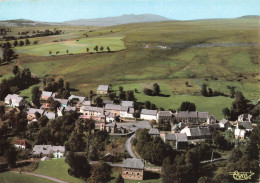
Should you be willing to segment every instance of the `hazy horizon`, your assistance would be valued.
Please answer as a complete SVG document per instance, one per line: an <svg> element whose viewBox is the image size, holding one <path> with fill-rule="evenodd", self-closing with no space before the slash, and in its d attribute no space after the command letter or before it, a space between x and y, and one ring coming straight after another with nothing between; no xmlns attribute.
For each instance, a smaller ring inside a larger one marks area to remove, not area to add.
<svg viewBox="0 0 260 183"><path fill-rule="evenodd" d="M29 19L27 20L50 22L58 22L69 21L79 19L88 19L112 17L133 14L137 15L144 14L153 14L162 16L172 20L185 20L208 19L235 18L248 15L260 15L260 0L184 0L180 1L176 0L101 0L94 1L88 0L0 0L0 20Z"/></svg>

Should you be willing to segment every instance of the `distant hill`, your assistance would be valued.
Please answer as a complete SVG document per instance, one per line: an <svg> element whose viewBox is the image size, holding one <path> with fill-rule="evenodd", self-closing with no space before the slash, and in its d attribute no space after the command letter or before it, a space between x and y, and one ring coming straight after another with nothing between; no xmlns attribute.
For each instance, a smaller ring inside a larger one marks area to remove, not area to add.
<svg viewBox="0 0 260 183"><path fill-rule="evenodd" d="M10 20L0 21L0 26L8 27L21 26L21 27L24 26L40 26L57 25L62 25L61 23L49 22L45 22L35 21L24 19L18 19L14 20Z"/></svg>
<svg viewBox="0 0 260 183"><path fill-rule="evenodd" d="M237 18L260 18L260 16L258 15L248 15L239 17Z"/></svg>
<svg viewBox="0 0 260 183"><path fill-rule="evenodd" d="M149 22L156 22L170 20L162 16L151 14L145 14L137 15L131 14L129 15L124 15L116 17L99 18L93 19L81 19L69 21L62 22L68 25L78 25L97 26L111 26L115 25L132 23Z"/></svg>

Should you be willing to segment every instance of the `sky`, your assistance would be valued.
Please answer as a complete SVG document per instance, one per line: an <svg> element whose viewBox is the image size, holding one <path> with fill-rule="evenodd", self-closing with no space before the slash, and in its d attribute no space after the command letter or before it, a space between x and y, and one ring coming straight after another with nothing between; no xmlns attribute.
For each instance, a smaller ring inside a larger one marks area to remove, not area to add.
<svg viewBox="0 0 260 183"><path fill-rule="evenodd" d="M207 19L210 18L234 18L246 15L260 15L260 0L0 0L0 20L22 19L26 19L38 21L55 22L60 22L69 20L97 18L105 17L120 16L126 14L155 14L163 16L170 19L181 20Z"/></svg>

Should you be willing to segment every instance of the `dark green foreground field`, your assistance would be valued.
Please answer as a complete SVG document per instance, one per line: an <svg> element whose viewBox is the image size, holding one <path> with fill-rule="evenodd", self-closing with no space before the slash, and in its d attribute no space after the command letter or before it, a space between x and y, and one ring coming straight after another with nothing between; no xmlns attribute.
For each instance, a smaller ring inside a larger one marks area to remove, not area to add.
<svg viewBox="0 0 260 183"><path fill-rule="evenodd" d="M237 90L242 91L245 97L255 102L259 99L259 84L260 78L259 39L259 18L255 17L246 18L214 20L180 21L170 21L154 23L131 24L97 28L87 27L58 27L66 32L62 35L39 38L39 46L16 47L19 58L18 64L23 67L29 67L34 74L41 77L47 74L61 75L73 88L78 89L78 94L88 94L90 90L96 90L97 84L112 84L116 90L120 84L126 89L137 89L141 91L143 85L150 82L157 82L161 86L163 94L171 95L167 97L149 97L140 93L136 94L138 101L148 100L160 107L177 109L182 101L188 100L196 103L198 111L208 111L219 119L223 117L221 111L225 107L230 106L233 100L228 97L214 97L208 98L200 96L200 87L204 83L215 90L229 94L228 86L235 86ZM94 45L110 47L112 52L108 53L105 48L103 52L97 53L93 50ZM12 70L12 64L0 67L1 74L9 74ZM16 32L21 29L25 30L46 29L46 27L17 28ZM57 55L50 56L48 51L58 51L62 52ZM157 46L168 46L172 49L162 49ZM91 53L85 52L85 48L89 47ZM71 55L65 53L66 49L70 50ZM87 39L83 34L88 33ZM184 83L188 80L189 86ZM61 41L56 44L54 40ZM47 27L53 29L55 27Z"/></svg>

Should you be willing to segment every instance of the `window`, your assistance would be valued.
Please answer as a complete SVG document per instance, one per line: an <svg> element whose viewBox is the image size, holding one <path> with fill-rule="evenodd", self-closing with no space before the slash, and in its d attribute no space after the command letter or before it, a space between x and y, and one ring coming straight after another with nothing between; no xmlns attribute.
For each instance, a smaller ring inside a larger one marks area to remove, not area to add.
<svg viewBox="0 0 260 183"><path fill-rule="evenodd" d="M128 172L125 173L128 174Z"/></svg>

